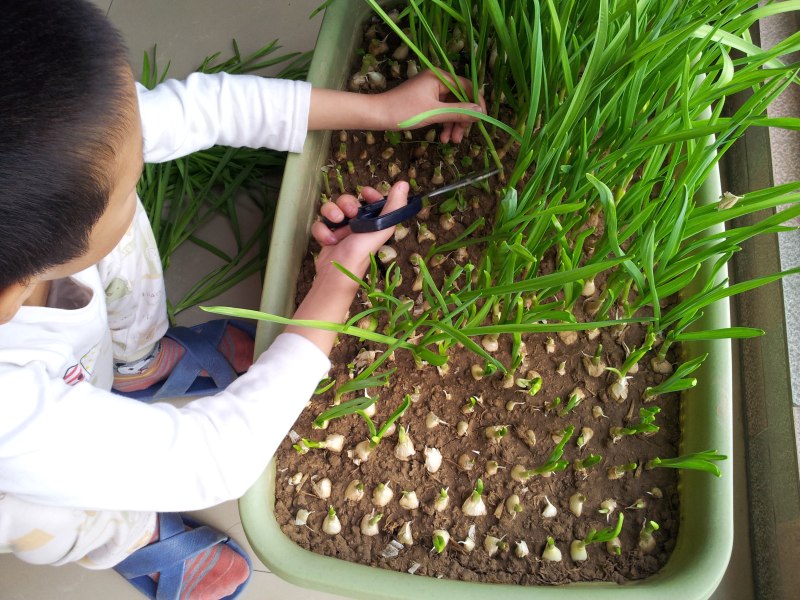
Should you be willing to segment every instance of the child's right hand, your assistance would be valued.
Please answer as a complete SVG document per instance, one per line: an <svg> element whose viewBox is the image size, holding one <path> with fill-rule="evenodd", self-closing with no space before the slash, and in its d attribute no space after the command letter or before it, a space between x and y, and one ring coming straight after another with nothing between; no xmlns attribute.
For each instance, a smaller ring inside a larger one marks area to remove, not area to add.
<svg viewBox="0 0 800 600"><path fill-rule="evenodd" d="M376 252L394 233L394 227L376 232L353 234L349 226L331 230L320 220L312 225L311 234L322 247L316 262L316 269L318 274L332 267L331 262L337 262L359 277L363 276L369 264L371 254ZM338 223L345 217L354 218L361 203L353 196L345 193L334 202L323 203L320 213L332 222ZM393 185L389 192L387 201L381 214L385 214L404 206L407 202L409 184L403 180ZM361 194L367 202L375 202L383 198L378 191L370 187L363 187Z"/></svg>

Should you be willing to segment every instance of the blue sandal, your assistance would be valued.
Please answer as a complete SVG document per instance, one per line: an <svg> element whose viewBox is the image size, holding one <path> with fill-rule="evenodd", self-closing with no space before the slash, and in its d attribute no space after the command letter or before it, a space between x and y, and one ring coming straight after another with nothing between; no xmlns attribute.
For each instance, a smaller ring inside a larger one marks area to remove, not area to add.
<svg viewBox="0 0 800 600"><path fill-rule="evenodd" d="M248 554L237 544L225 534L178 513L159 513L159 541L150 544L136 551L113 568L145 595L154 600L179 600L182 590L185 562L198 554L219 543L223 543L246 560L250 573L247 579L230 595L220 600L231 600L238 597L250 580L252 573L252 566ZM149 575L155 573L160 573L157 583ZM193 528L187 531L184 525L188 525Z"/></svg>
<svg viewBox="0 0 800 600"><path fill-rule="evenodd" d="M179 343L185 349L185 353L167 378L143 390L128 392L114 392L127 397L148 402L162 399L213 394L223 390L239 376L225 357L217 349L228 325L235 326L255 339L255 325L242 321L230 319L218 319L190 327L171 327L164 335ZM208 377L199 375L204 370L208 373Z"/></svg>

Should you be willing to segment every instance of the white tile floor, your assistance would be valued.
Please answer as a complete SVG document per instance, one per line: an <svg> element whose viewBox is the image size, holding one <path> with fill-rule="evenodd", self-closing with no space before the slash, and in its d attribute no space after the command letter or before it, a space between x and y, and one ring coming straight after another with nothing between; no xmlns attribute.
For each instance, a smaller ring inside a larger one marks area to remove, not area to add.
<svg viewBox="0 0 800 600"><path fill-rule="evenodd" d="M322 0L286 0L256 3L251 0L228 0L224 4L210 0L93 0L109 13L110 18L123 32L128 42L135 73L140 71L142 53L157 42L160 56L173 62L170 71L173 76L184 76L206 55L217 50L228 51L231 38L236 37L244 51L253 50L277 37L287 51L311 49L319 26L319 17L309 22L308 15ZM27 565L8 555L0 555L0 597L4 600L48 600L57 596L62 600L103 600L107 598L138 600L142 596L112 571L93 572L74 566L54 568ZM743 460L738 460L742 452L741 418L737 418L735 457L736 471L736 544L729 572L714 597L719 600L748 600L752 598ZM301 589L284 582L270 572L254 557L254 580L243 596L244 600L260 598L284 599L301 597L305 600L335 600L336 596ZM236 504L228 503L197 514L202 520L231 533L235 539L246 545ZM220 302L236 306L257 306L260 285L256 279L245 284ZM186 284L178 279L168 281L176 289ZM182 263L190 271L192 256L185 256Z"/></svg>

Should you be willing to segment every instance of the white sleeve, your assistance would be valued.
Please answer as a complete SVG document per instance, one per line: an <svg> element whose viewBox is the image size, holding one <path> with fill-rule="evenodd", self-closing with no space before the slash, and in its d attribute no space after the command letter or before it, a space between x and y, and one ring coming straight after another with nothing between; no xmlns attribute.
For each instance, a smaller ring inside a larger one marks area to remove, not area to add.
<svg viewBox="0 0 800 600"><path fill-rule="evenodd" d="M306 82L264 78L250 75L210 74L193 73L185 81L169 80L149 90L137 83L144 142L144 161L150 163L164 162L216 145L258 148L264 147L301 153L307 132L311 85Z"/></svg>
<svg viewBox="0 0 800 600"><path fill-rule="evenodd" d="M62 381L48 378L43 369L16 367L0 375L4 386L0 427L0 490L39 504L113 510L189 511L240 497L259 476L331 365L325 355L304 337L294 334L282 334L248 371L224 391L214 396L197 399L180 408L166 403L143 404L82 383L70 387Z"/></svg>

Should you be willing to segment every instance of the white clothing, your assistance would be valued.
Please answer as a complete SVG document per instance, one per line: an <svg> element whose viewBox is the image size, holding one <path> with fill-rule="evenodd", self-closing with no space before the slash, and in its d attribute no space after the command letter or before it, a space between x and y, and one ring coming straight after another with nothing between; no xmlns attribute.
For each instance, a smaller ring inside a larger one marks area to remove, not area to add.
<svg viewBox="0 0 800 600"><path fill-rule="evenodd" d="M0 543L30 562L55 563L81 559L96 566L110 566L121 560L152 527L154 511L188 511L239 497L257 478L330 366L327 357L302 336L283 333L243 376L218 395L193 400L181 409L165 403L145 404L111 393L113 359L128 361L147 354L166 329L166 311L158 255L144 211L140 204L131 227L119 245L101 263L54 284L47 307L24 307L0 331ZM168 81L151 91L138 88L143 130L145 162L165 161L219 144L301 151L307 126L311 87L306 83L242 76L193 74L184 82ZM45 542L53 524L37 522L43 513L65 516L61 521L73 544ZM86 535L87 526L103 528L103 536ZM33 537L43 543L31 548Z"/></svg>

